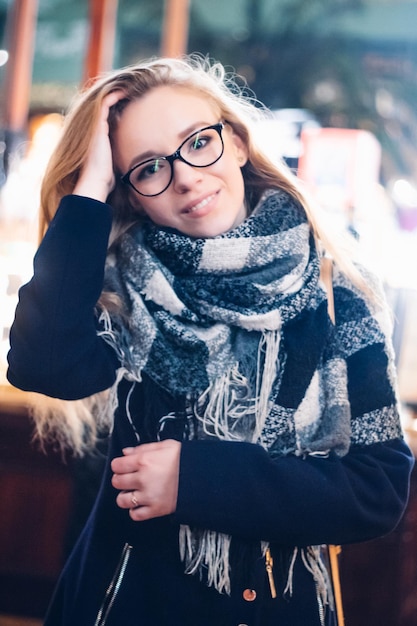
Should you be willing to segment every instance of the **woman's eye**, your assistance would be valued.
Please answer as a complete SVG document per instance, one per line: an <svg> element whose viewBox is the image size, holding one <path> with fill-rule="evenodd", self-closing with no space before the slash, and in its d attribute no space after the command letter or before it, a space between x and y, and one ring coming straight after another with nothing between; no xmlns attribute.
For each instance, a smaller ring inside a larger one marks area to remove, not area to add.
<svg viewBox="0 0 417 626"><path fill-rule="evenodd" d="M134 174L134 178L138 181L151 177L159 173L164 167L165 163L159 159L155 159L155 160L137 168L133 173Z"/></svg>
<svg viewBox="0 0 417 626"><path fill-rule="evenodd" d="M210 138L205 136L199 135L195 135L197 136L193 137L190 143L190 150L193 151L199 150L207 146L207 145L210 140Z"/></svg>

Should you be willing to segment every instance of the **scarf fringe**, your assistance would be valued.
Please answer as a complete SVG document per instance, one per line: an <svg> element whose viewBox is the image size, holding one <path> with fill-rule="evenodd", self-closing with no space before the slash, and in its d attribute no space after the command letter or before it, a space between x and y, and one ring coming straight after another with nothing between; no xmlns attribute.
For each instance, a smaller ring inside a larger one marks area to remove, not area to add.
<svg viewBox="0 0 417 626"><path fill-rule="evenodd" d="M264 428L266 419L269 413L272 389L275 381L278 369L278 358L281 336L281 329L271 331L266 331L262 333L258 349L256 387L256 405L255 409L256 419L256 427L253 433L252 442L255 443L259 441Z"/></svg>
<svg viewBox="0 0 417 626"><path fill-rule="evenodd" d="M204 569L207 573L207 584L214 587L220 593L231 594L230 566L230 552L231 536L213 531L206 530L197 532L186 525L181 525L179 536L180 557L185 564L185 573L191 575L198 573L202 579ZM289 565L286 585L283 592L283 596L287 595L292 596L293 592L293 579L296 560L300 557L306 570L311 573L316 585L317 596L322 606L328 606L334 611L334 601L329 573L322 558L322 546L310 546L306 548L294 548ZM261 553L264 559L269 546L269 542L260 542Z"/></svg>
<svg viewBox="0 0 417 626"><path fill-rule="evenodd" d="M250 433L237 432L243 417L254 416L255 420L255 426L251 432L249 441L255 443L259 441L269 412L272 390L278 367L278 357L281 335L280 330L262 332L259 342L256 369L255 394L249 380L239 371L239 367L236 362L227 372L215 379L197 401L196 416L202 424L203 430L206 435L229 441L242 441ZM201 414L199 407L203 407Z"/></svg>
<svg viewBox="0 0 417 626"><path fill-rule="evenodd" d="M305 567L311 574L316 584L317 595L323 607L329 605L332 610L334 610L334 601L329 573L322 558L322 546L310 546L306 548L294 548L289 568L286 586L284 590L284 595L292 596L293 590L293 579L295 563L299 554Z"/></svg>
<svg viewBox="0 0 417 626"><path fill-rule="evenodd" d="M103 308L98 319L99 323L104 329L100 331L96 334L100 337L110 345L116 353L121 363L125 362L125 354L121 344L119 333L114 329L110 312L107 309Z"/></svg>
<svg viewBox="0 0 417 626"><path fill-rule="evenodd" d="M240 419L250 411L250 386L247 379L239 371L237 363L226 372L215 379L198 400L197 407L205 406L202 416L196 408L196 415L202 425L204 433L209 436L213 436L222 440L235 441L241 440L241 436L234 431Z"/></svg>
<svg viewBox="0 0 417 626"><path fill-rule="evenodd" d="M219 593L225 593L230 595L231 591L230 574L230 565L229 558L231 537L225 534L207 530L201 531L193 531L189 526L181 525L179 537L180 553L181 558L185 563L185 574L194 574L199 572L201 578L205 568L207 572L207 582L208 586L214 586Z"/></svg>

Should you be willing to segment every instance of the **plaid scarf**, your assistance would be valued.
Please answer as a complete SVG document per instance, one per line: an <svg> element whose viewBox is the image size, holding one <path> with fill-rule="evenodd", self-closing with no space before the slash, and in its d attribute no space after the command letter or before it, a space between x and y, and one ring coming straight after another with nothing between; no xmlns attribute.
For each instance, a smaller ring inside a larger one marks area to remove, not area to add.
<svg viewBox="0 0 417 626"><path fill-rule="evenodd" d="M253 362L260 336L267 336L269 332L279 333L284 324L298 315L311 301L317 290L319 264L304 211L287 195L278 191L267 194L247 220L231 231L211 239L193 239L176 231L157 227L151 223L135 227L125 234L107 266L106 288L118 294L122 299L125 317L112 316L112 332L123 367L138 381L143 370L159 385L176 394L202 393L236 364L243 363Z"/></svg>
<svg viewBox="0 0 417 626"><path fill-rule="evenodd" d="M101 313L102 335L116 350L120 359L122 375L139 382L143 373L176 396L184 396L200 426L191 436L253 442L264 446L273 457L288 454L347 454L352 435L350 408L347 389L346 342L362 341L363 346L385 340L379 325L368 311L362 337L351 337L349 327L345 339L337 337L327 314L326 294L320 282L320 260L306 215L302 207L284 191L270 191L265 194L251 215L235 229L210 239L194 239L171 229L161 228L149 222L132 227L121 239L109 260L106 272L106 289L117 293L123 304L123 314ZM182 526L180 533L182 555L188 573L208 571L208 582L220 591L230 592L229 537L215 532ZM326 579L317 551L313 548L305 551L303 559L315 577L326 601ZM306 320L304 355L291 355L291 331L300 319ZM373 433L371 421L360 426L360 437L371 442L385 435ZM396 408L389 410L394 435L399 433ZM355 297L361 312L366 304L357 289ZM298 369L287 376L288 362Z"/></svg>

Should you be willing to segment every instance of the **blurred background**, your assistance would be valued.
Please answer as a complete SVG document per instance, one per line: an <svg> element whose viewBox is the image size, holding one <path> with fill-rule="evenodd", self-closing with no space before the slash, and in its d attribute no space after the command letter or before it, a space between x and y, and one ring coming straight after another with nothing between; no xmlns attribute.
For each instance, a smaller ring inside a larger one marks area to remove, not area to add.
<svg viewBox="0 0 417 626"><path fill-rule="evenodd" d="M46 456L31 442L30 397L11 388L5 378L8 336L20 285L30 277L37 240L37 219L40 183L47 160L59 136L63 115L78 89L101 72L159 54L175 56L191 51L209 55L240 75L242 80L270 110L270 118L259 126L259 134L273 155L284 159L305 182L337 227L351 231L370 263L383 279L395 319L393 339L396 355L405 430L413 449L417 449L417 110L417 0L87 0L0 0L0 524L0 626L39 624L58 573L88 511L100 469L99 455L80 464L67 459L65 464L52 449ZM417 626L417 489L414 477L409 509L399 528L387 538L343 549L341 560L347 626Z"/></svg>

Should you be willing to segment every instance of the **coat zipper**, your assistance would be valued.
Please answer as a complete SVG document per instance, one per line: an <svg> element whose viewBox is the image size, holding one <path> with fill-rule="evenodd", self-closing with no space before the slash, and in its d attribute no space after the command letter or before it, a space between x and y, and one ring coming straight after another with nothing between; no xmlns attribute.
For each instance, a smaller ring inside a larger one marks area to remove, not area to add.
<svg viewBox="0 0 417 626"><path fill-rule="evenodd" d="M275 599L277 595L273 573L273 559L270 550L270 548L268 547L265 554L266 566L271 595L273 599Z"/></svg>
<svg viewBox="0 0 417 626"><path fill-rule="evenodd" d="M325 610L324 608L322 599L319 592L318 586L316 583L316 592L318 607L319 617L321 626L325 626Z"/></svg>
<svg viewBox="0 0 417 626"><path fill-rule="evenodd" d="M113 605L122 582L132 549L132 546L125 542L120 559L111 581L108 587L102 604L98 612L94 626L105 626L111 609Z"/></svg>

